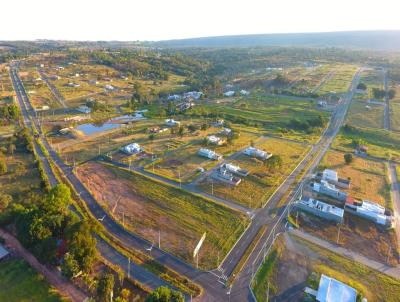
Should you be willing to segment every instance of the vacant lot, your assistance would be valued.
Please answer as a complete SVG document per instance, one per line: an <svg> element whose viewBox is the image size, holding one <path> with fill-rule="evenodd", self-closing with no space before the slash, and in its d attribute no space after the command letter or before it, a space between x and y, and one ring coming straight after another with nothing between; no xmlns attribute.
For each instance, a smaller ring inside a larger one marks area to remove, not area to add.
<svg viewBox="0 0 400 302"><path fill-rule="evenodd" d="M292 171L303 158L308 150L308 146L303 144L291 142L274 138L266 138L255 144L257 148L265 150L281 158L282 160L282 166L271 168L264 164L263 161L242 154L227 161L239 166L243 169L250 171L250 175L242 178L242 182L238 186L234 187L214 181L204 180L199 186L206 192L211 194L212 188L214 195L235 201L249 207L259 207L264 204L282 182Z"/></svg>
<svg viewBox="0 0 400 302"><path fill-rule="evenodd" d="M27 301L42 302L51 302L68 301L61 298L57 291L49 286L44 277L38 274L23 260L15 260L0 261L0 301L15 302Z"/></svg>
<svg viewBox="0 0 400 302"><path fill-rule="evenodd" d="M332 77L329 77L319 89L317 93L321 95L325 94L336 93L336 94L345 93L349 88L353 77L358 68L357 66L351 65L338 65L334 68Z"/></svg>
<svg viewBox="0 0 400 302"><path fill-rule="evenodd" d="M222 258L232 246L243 231L247 221L244 216L232 210L181 190L170 187L141 176L109 165L94 162L90 162L78 168L79 177L86 183L96 198L105 208L114 213L116 219L121 221L123 214L126 226L134 232L152 242L158 245L158 233L161 232L161 247L187 261L193 262L193 249L204 232L207 232L207 237L199 255L199 262L202 268L208 269L216 267L218 255Z"/></svg>
<svg viewBox="0 0 400 302"><path fill-rule="evenodd" d="M374 201L384 206L389 204L390 197L388 185L386 182L386 170L385 165L381 162L369 160L357 157L354 157L352 162L347 165L344 161L344 152L329 151L324 157L320 164L320 168L327 168L336 170L341 178L351 178L351 186L348 191L351 196L358 199L365 199Z"/></svg>
<svg viewBox="0 0 400 302"><path fill-rule="evenodd" d="M384 113L384 106L382 105L372 104L368 103L364 100L358 99L353 99L347 117L347 123L354 126L372 128L376 128L383 129Z"/></svg>
<svg viewBox="0 0 400 302"><path fill-rule="evenodd" d="M257 285L253 284L253 289L256 295L258 302L266 301L267 282L270 281L270 300L280 302L285 301L290 302L303 301L303 295L305 286L310 286L312 277L316 276L316 282L311 282L318 285L320 273L334 278L351 286L361 293L370 301L376 301L395 302L399 300L397 298L400 294L400 282L397 280L370 269L365 266L309 243L290 235L286 235L278 240L274 250L268 257L266 263L256 275Z"/></svg>
<svg viewBox="0 0 400 302"><path fill-rule="evenodd" d="M377 157L384 159L400 160L400 151L398 147L400 144L400 134L396 132L388 131L380 129L354 127L348 131L343 128L333 142L333 148L346 152L354 152L354 141L362 140L364 144L368 146L368 154Z"/></svg>

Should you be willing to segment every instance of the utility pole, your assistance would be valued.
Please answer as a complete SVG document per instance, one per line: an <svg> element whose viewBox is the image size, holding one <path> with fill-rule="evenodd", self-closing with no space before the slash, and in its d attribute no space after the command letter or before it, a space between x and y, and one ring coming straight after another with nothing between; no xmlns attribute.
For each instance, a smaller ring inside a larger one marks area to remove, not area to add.
<svg viewBox="0 0 400 302"><path fill-rule="evenodd" d="M389 263L389 259L391 252L391 246L389 246L387 256L386 262Z"/></svg>
<svg viewBox="0 0 400 302"><path fill-rule="evenodd" d="M340 234L340 229L341 225L339 224L338 232L337 237L337 244L339 244Z"/></svg>
<svg viewBox="0 0 400 302"><path fill-rule="evenodd" d="M211 182L211 195L214 195L213 180L212 179Z"/></svg>
<svg viewBox="0 0 400 302"><path fill-rule="evenodd" d="M161 234L159 229L158 243L159 250L160 248L161 244L160 246L161 238Z"/></svg>
<svg viewBox="0 0 400 302"><path fill-rule="evenodd" d="M178 170L179 178L179 182L180 188L182 188L181 183L181 177L180 170ZM153 165L153 167L154 167L154 166Z"/></svg>
<svg viewBox="0 0 400 302"><path fill-rule="evenodd" d="M130 277L130 257L128 257L128 280Z"/></svg>
<svg viewBox="0 0 400 302"><path fill-rule="evenodd" d="M267 294L267 302L269 302L269 290L270 284L268 280Z"/></svg>

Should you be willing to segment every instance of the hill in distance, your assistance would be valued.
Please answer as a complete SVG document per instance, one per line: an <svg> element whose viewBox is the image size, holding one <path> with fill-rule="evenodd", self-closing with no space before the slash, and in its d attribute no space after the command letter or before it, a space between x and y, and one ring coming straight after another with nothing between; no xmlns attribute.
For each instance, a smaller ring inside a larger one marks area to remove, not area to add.
<svg viewBox="0 0 400 302"><path fill-rule="evenodd" d="M313 47L321 48L330 47L357 49L364 49L384 51L400 51L400 30L398 31L349 31L337 32L315 33L297 33L275 34L236 35L232 36L221 36L181 39L160 41L154 42L155 46L172 48L193 47L245 47L268 46L274 46Z"/></svg>

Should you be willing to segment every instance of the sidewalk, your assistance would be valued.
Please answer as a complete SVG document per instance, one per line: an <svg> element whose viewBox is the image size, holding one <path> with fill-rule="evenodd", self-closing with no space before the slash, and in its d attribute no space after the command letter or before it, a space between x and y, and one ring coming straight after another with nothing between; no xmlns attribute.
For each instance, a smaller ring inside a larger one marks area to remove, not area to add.
<svg viewBox="0 0 400 302"><path fill-rule="evenodd" d="M82 302L87 298L86 294L60 275L58 271L50 269L38 262L36 258L20 244L18 240L9 233L0 228L0 236L4 238L6 242L6 245L12 247L18 255L25 259L33 269L35 269L38 273L43 275L49 283L59 291L61 295L68 297L75 302Z"/></svg>
<svg viewBox="0 0 400 302"><path fill-rule="evenodd" d="M319 238L307 233L301 231L297 229L292 229L290 233L314 244L329 250L340 255L353 260L357 262L361 263L373 269L390 276L397 279L400 279L400 266L394 267L372 260L362 255Z"/></svg>

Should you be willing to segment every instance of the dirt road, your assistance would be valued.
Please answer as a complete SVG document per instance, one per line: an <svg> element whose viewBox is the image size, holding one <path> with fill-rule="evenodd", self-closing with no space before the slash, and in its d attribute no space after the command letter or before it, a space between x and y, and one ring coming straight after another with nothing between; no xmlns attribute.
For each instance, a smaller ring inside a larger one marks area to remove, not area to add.
<svg viewBox="0 0 400 302"><path fill-rule="evenodd" d="M87 298L86 294L61 276L58 272L47 267L38 262L36 258L20 244L18 240L9 233L0 228L0 236L4 238L7 246L9 246L14 249L16 253L27 261L30 265L33 268L39 273L43 275L49 283L59 291L61 295L70 298L71 301L82 302Z"/></svg>

